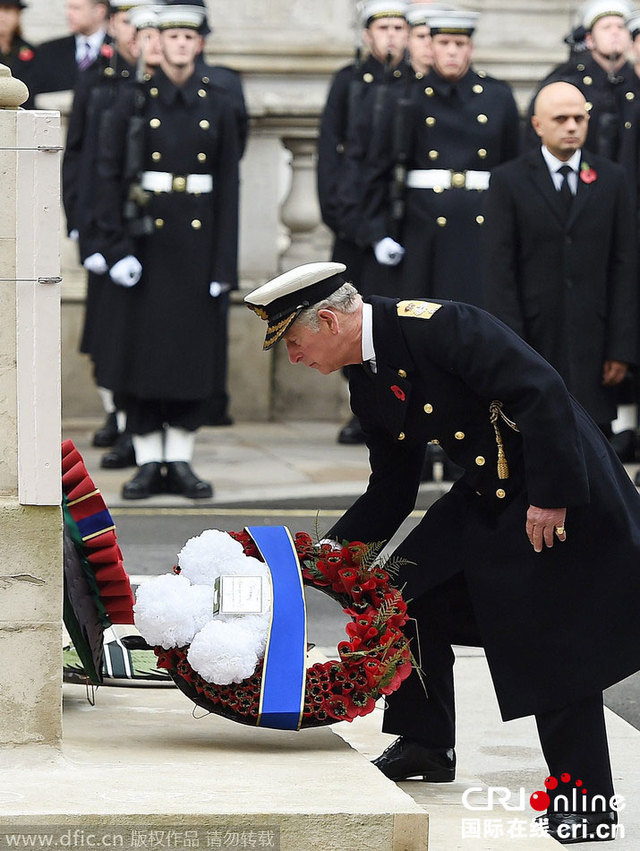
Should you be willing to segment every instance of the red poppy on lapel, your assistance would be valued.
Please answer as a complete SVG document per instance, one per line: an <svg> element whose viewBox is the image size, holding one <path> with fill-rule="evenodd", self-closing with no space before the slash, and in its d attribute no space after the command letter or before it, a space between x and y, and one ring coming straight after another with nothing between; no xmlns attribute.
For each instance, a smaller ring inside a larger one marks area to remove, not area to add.
<svg viewBox="0 0 640 851"><path fill-rule="evenodd" d="M20 48L18 53L18 57L21 61L26 62L31 61L35 55L33 50L28 47L24 46Z"/></svg>
<svg viewBox="0 0 640 851"><path fill-rule="evenodd" d="M114 54L114 48L109 44L103 44L100 49L100 54L104 57L108 59L112 58Z"/></svg>
<svg viewBox="0 0 640 851"><path fill-rule="evenodd" d="M401 388L396 385L392 385L390 389L399 400L404 401L406 397L404 392Z"/></svg>
<svg viewBox="0 0 640 851"><path fill-rule="evenodd" d="M595 182L597 178L597 174L595 170L590 167L588 163L583 161L580 167L580 172L579 174L580 178L584 183L589 184Z"/></svg>

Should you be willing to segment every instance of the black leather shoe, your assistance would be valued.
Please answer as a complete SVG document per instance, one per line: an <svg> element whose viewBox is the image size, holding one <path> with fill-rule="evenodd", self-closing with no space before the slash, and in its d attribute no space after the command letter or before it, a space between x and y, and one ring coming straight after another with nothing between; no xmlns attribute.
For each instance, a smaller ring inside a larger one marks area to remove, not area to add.
<svg viewBox="0 0 640 851"><path fill-rule="evenodd" d="M337 442L340 444L361 444L365 443L365 437L360 425L358 418L354 416L338 433Z"/></svg>
<svg viewBox="0 0 640 851"><path fill-rule="evenodd" d="M124 432L119 435L112 449L105 453L102 457L100 463L100 468L113 469L120 469L136 465L135 452L131 436L128 432Z"/></svg>
<svg viewBox="0 0 640 851"><path fill-rule="evenodd" d="M630 463L635 460L636 438L635 430L628 429L611 436L609 441L620 461L624 463Z"/></svg>
<svg viewBox="0 0 640 851"><path fill-rule="evenodd" d="M102 448L112 446L115 442L119 434L115 412L107 415L104 425L94 433L92 441L93 446Z"/></svg>
<svg viewBox="0 0 640 851"><path fill-rule="evenodd" d="M179 494L192 499L204 499L211 498L213 494L213 489L211 484L199 478L193 471L187 462L177 461L179 462L168 462L166 466L167 470L167 492L173 494Z"/></svg>
<svg viewBox="0 0 640 851"><path fill-rule="evenodd" d="M391 780L396 781L411 779L418 779L429 782L452 782L455 778L456 758L454 748L432 749L410 739L400 737L395 741L376 759L371 762L378 768Z"/></svg>
<svg viewBox="0 0 640 851"><path fill-rule="evenodd" d="M151 495L161 493L165 491L165 481L162 472L162 464L159 462L150 462L140 466L139 470L133 478L124 484L122 491L122 499L144 499L150 497Z"/></svg>
<svg viewBox="0 0 640 851"><path fill-rule="evenodd" d="M544 825L548 834L562 844L570 844L593 841L609 841L615 839L617 835L617 813L613 811L591 813L558 813L552 812L535 819Z"/></svg>

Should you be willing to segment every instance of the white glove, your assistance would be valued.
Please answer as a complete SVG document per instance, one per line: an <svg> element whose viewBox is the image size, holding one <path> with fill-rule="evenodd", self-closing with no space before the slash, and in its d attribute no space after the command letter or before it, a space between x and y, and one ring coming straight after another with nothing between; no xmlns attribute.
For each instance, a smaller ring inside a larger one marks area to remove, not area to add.
<svg viewBox="0 0 640 851"><path fill-rule="evenodd" d="M110 276L115 283L125 287L131 287L139 282L142 272L142 266L136 257L132 255L128 255L117 262L111 267Z"/></svg>
<svg viewBox="0 0 640 851"><path fill-rule="evenodd" d="M74 229L70 231L69 235L69 239L70 239L76 243L79 239L79 233L78 229Z"/></svg>
<svg viewBox="0 0 640 851"><path fill-rule="evenodd" d="M209 293L211 297L216 298L225 292L229 291L231 287L229 284L221 283L215 281L210 283L209 289Z"/></svg>
<svg viewBox="0 0 640 851"><path fill-rule="evenodd" d="M101 253L96 252L85 259L82 266L88 271L94 274L99 275L106 273L108 269L108 265L104 257Z"/></svg>
<svg viewBox="0 0 640 851"><path fill-rule="evenodd" d="M374 245L374 251L376 259L381 265L396 266L402 259L406 249L390 237L385 237Z"/></svg>

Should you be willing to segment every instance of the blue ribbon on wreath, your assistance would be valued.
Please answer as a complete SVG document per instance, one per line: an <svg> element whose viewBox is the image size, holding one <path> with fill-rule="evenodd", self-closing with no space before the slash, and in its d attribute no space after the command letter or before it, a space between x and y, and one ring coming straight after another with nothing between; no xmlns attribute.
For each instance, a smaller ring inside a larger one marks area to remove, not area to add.
<svg viewBox="0 0 640 851"><path fill-rule="evenodd" d="M298 730L302 722L306 680L306 611L301 570L293 541L287 527L281 526L245 527L253 539L270 571L272 584L272 619L264 659L261 691L257 726L288 730Z"/></svg>

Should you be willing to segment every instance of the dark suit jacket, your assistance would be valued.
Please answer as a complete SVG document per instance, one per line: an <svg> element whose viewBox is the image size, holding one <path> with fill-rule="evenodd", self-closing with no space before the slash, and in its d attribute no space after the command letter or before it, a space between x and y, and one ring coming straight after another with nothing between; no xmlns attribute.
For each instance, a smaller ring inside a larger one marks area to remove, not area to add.
<svg viewBox="0 0 640 851"><path fill-rule="evenodd" d="M45 42L41 43L36 52L32 77L33 95L41 93L62 91L74 89L79 73L75 57L76 49L76 42L74 34Z"/></svg>
<svg viewBox="0 0 640 851"><path fill-rule="evenodd" d="M578 188L568 220L563 214L559 196L539 148L493 170L486 203L483 236L484 273L487 309L503 320L549 361L562 375L569 389L600 425L609 422L616 417L616 390L602 386L602 365L608 358L634 364L637 360L638 330L637 279L634 217L622 167L583 150L582 164L591 166L598 177L590 184L578 179Z"/></svg>
<svg viewBox="0 0 640 851"><path fill-rule="evenodd" d="M557 372L501 322L478 308L450 301L422 309L426 302L404 302L372 297L376 375L360 365L350 368L351 405L366 434L372 471L368 488L328 534L338 540L387 541L414 506L426 443L435 439L466 473L438 500L395 552L415 563L402 567L398 579L407 599L414 599L458 572L464 572L504 719L552 710L592 694L640 667L640 637L636 626L640 599L640 496L600 430L571 397ZM524 532L528 503L544 507L567 506L567 541L535 554ZM507 478L498 477L496 435L489 408L496 400L517 431L499 416L497 423L509 468Z"/></svg>

